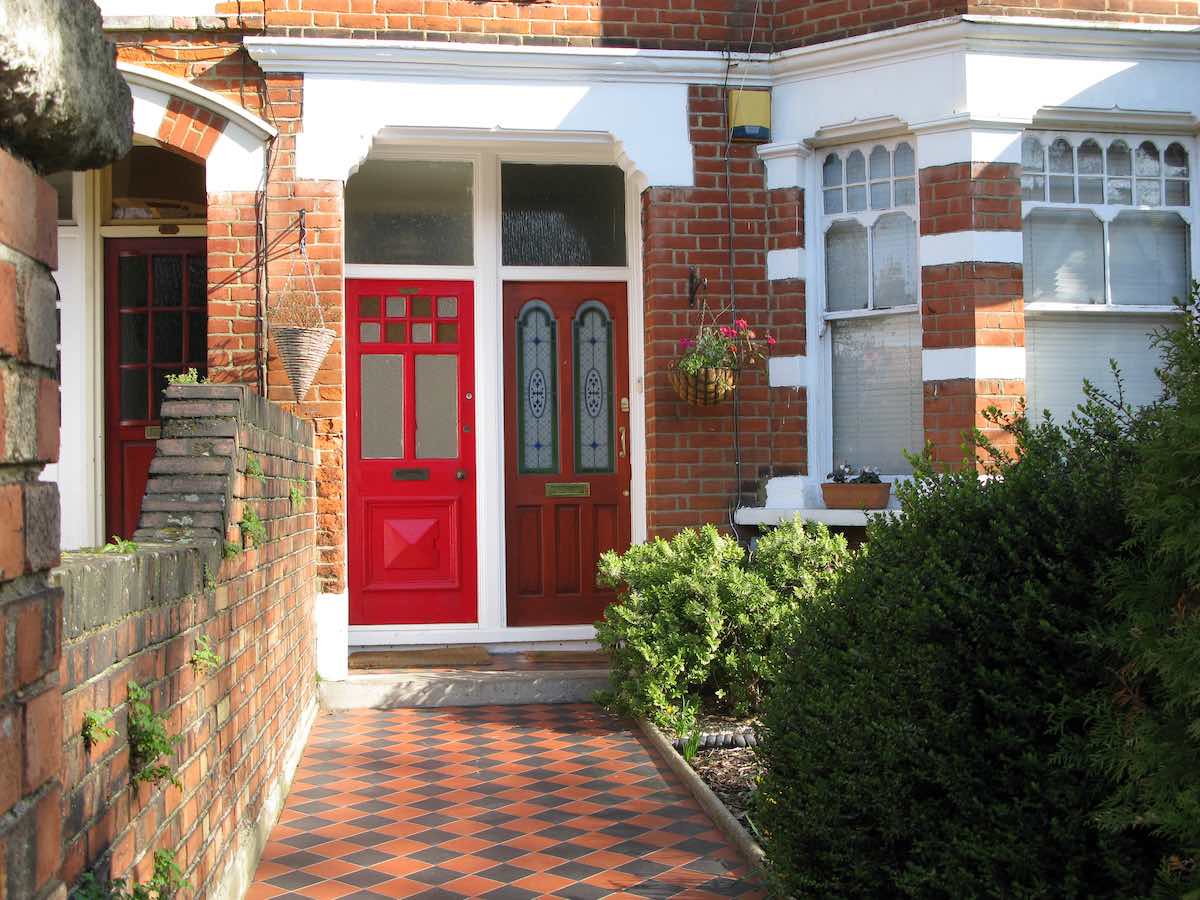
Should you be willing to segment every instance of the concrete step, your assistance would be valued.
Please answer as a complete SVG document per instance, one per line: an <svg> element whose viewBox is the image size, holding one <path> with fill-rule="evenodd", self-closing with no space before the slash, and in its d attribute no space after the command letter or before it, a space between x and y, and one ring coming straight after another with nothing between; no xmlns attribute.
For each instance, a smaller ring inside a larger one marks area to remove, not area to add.
<svg viewBox="0 0 1200 900"><path fill-rule="evenodd" d="M559 668L539 667L535 669L500 669L426 670L414 669L386 672L353 669L348 678L341 681L321 681L320 688L322 703L330 711L358 709L386 709L412 707L507 705L580 702L591 700L594 692L608 687L608 668Z"/></svg>

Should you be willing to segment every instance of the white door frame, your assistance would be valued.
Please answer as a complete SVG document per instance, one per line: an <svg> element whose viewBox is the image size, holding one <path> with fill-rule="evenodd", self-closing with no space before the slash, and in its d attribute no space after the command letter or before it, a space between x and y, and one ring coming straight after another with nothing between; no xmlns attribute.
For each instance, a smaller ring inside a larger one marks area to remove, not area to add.
<svg viewBox="0 0 1200 900"><path fill-rule="evenodd" d="M641 237L641 179L607 135L554 134L530 140L528 135L437 136L422 128L417 135L390 128L387 143L377 141L369 159L442 160L469 161L473 166L474 264L470 266L345 265L345 278L428 279L471 281L474 287L476 423L504 422L504 370L503 285L512 281L620 282L626 285L629 358L631 499L631 536L634 543L647 539L646 453L644 385L644 336ZM509 267L501 265L500 168L503 161L548 164L617 164L625 170L625 197L627 264L622 267ZM543 641L594 641L595 629L590 625L507 627L504 465L504 428L476 428L477 490L478 623L442 625L351 625L351 646L463 643L522 644Z"/></svg>

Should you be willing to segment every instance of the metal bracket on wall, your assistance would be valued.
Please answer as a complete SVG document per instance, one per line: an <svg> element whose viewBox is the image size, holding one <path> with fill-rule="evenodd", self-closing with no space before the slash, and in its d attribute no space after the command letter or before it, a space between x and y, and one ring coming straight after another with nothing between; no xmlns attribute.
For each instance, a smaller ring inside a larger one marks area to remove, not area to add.
<svg viewBox="0 0 1200 900"><path fill-rule="evenodd" d="M689 267L688 272L688 302L689 308L694 308L696 304L696 300L700 291L707 289L707 278L700 276L696 267Z"/></svg>

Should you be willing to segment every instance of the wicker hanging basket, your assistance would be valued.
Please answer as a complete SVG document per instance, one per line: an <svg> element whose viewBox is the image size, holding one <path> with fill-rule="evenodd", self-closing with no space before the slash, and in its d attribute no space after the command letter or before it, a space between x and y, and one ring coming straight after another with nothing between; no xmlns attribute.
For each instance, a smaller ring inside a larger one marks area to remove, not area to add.
<svg viewBox="0 0 1200 900"><path fill-rule="evenodd" d="M702 368L693 373L685 373L675 369L668 370L668 377L678 397L686 403L696 406L711 406L721 402L735 387L735 370L730 368Z"/></svg>
<svg viewBox="0 0 1200 900"><path fill-rule="evenodd" d="M303 401L335 337L335 332L329 328L276 325L271 332L277 352L290 382L297 402Z"/></svg>

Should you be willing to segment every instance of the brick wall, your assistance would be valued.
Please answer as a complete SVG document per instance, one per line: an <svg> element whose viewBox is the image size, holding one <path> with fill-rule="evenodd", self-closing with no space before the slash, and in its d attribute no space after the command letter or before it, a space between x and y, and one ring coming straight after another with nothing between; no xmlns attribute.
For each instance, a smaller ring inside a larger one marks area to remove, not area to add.
<svg viewBox="0 0 1200 900"><path fill-rule="evenodd" d="M164 437L157 444L134 554L69 553L55 576L65 591L62 662L58 674L64 694L52 727L62 746L49 756L62 783L63 878L70 885L89 869L107 877L148 878L156 849L172 849L199 897L238 885L239 865L252 868L259 840L272 823L316 700L312 602L315 586L311 427L240 386L194 385L170 387L162 408ZM154 709L167 715L168 731L183 737L170 761L183 787L134 784L128 743L128 685L132 679L150 690ZM111 707L117 734L87 748L80 734L85 712ZM200 670L189 661L202 634L222 661L214 672ZM266 523L267 542L257 547L238 524L248 506ZM293 484L302 488L303 502L296 508L288 494ZM254 457L264 477L247 472ZM243 550L235 555L223 550L226 541Z"/></svg>
<svg viewBox="0 0 1200 900"><path fill-rule="evenodd" d="M55 288L49 271L56 266L56 201L53 189L22 161L0 149L0 296L0 897L23 898L50 896L58 879L60 847L59 713L61 700L58 678L61 592L48 584L48 570L59 561L59 522L57 485L37 481L43 465L57 461L59 409L56 349Z"/></svg>
<svg viewBox="0 0 1200 900"><path fill-rule="evenodd" d="M741 499L753 502L759 480L784 466L802 466L802 450L788 445L803 427L805 404L793 390L779 396L767 387L765 371L751 370L740 373L736 405L732 400L707 408L689 406L676 397L665 374L677 356L679 339L693 335L702 320L701 309L688 307L688 268L693 265L708 283L701 295L712 314L726 309L722 322L730 322L731 283L736 285L738 315L764 330L790 329L774 350L779 353L803 353L802 330L795 332L795 308L777 306L766 279L767 198L763 167L752 144L729 144L732 199L734 261L730 269L725 162L725 102L720 88L692 86L689 90L689 119L697 184L691 188L654 188L643 194L644 285L649 528L652 534L667 534L682 526L727 521L729 507ZM741 437L741 485L735 477L735 433ZM780 297L781 303L794 303L794 297Z"/></svg>

